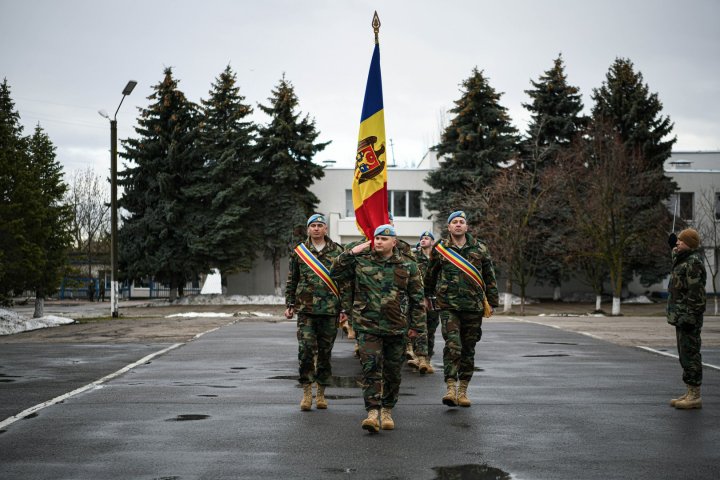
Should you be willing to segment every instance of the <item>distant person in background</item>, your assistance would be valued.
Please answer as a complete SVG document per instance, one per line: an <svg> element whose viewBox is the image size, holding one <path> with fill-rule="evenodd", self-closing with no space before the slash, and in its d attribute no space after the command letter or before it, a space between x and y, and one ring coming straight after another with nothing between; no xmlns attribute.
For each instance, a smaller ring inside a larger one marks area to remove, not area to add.
<svg viewBox="0 0 720 480"><path fill-rule="evenodd" d="M672 399L670 405L678 409L689 409L702 408L701 388L702 378L701 334L703 323L703 316L706 306L706 271L700 249L701 242L698 232L691 227L680 232L677 237L671 236L670 244L675 243L672 253L672 269L668 285L667 321L675 327L679 360L683 370L682 378L687 387L687 392L682 396Z"/></svg>
<svg viewBox="0 0 720 480"><path fill-rule="evenodd" d="M104 302L105 300L105 286L104 279L102 279L100 280L99 291L99 298L101 302Z"/></svg>
<svg viewBox="0 0 720 480"><path fill-rule="evenodd" d="M94 302L95 292L95 285L93 280L91 278L91 280L88 285L87 292L88 299L90 302Z"/></svg>
<svg viewBox="0 0 720 480"><path fill-rule="evenodd" d="M306 411L311 409L312 401L312 385L316 382L316 408L326 410L328 406L324 391L331 381L331 355L337 333L339 313L341 308L340 293L329 273L333 261L343 250L342 246L332 241L327 235L327 222L322 214L313 214L307 221L308 238L296 246L290 255L288 276L286 286L286 318L291 319L297 313L297 329L299 369L299 381L303 389L303 395L300 405L301 410ZM342 319L347 319L343 313Z"/></svg>

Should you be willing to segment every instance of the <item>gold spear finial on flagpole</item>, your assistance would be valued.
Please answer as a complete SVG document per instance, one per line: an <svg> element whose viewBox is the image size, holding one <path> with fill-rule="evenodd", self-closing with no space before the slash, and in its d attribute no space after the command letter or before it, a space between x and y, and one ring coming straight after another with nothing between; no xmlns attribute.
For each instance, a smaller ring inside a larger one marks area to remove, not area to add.
<svg viewBox="0 0 720 480"><path fill-rule="evenodd" d="M379 42L379 31L381 24L376 10L374 14L372 22L372 26L374 31L375 37L375 43L378 44Z"/></svg>

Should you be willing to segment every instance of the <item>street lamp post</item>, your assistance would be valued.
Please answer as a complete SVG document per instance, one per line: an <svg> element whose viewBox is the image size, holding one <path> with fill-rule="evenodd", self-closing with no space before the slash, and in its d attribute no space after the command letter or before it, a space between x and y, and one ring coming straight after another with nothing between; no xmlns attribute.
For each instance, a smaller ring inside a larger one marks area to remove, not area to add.
<svg viewBox="0 0 720 480"><path fill-rule="evenodd" d="M137 84L136 81L130 80L122 91L123 96L112 120L110 120L111 132L111 297L111 317L119 317L118 307L119 287L117 267L118 269L118 234L117 230L118 222L117 187L117 114L123 102L125 97L131 93ZM110 119L106 112L100 111L99 113L106 118Z"/></svg>

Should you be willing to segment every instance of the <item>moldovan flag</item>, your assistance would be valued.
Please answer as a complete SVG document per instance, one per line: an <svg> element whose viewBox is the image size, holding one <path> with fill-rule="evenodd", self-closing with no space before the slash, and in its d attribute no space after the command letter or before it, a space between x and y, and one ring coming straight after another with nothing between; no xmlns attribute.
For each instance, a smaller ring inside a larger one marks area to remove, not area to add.
<svg viewBox="0 0 720 480"><path fill-rule="evenodd" d="M388 210L387 179L387 164L383 102L381 78L379 44L376 36L376 41L370 67L365 94L361 118L352 193L357 226L367 239L373 240L375 227L389 223Z"/></svg>

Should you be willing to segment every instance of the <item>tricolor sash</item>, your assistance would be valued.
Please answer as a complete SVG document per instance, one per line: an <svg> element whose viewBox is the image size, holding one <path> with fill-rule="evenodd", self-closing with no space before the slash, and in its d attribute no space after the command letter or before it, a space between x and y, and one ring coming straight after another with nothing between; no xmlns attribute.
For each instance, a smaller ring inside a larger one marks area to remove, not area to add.
<svg viewBox="0 0 720 480"><path fill-rule="evenodd" d="M294 250L297 255L328 287L336 297L340 297L338 288L332 278L331 278L329 270L317 259L304 243L300 243Z"/></svg>
<svg viewBox="0 0 720 480"><path fill-rule="evenodd" d="M483 298L484 316L489 317L492 315L492 309L487 300L485 290L485 285L481 275L477 268L456 251L446 248L441 241L436 246L436 250L453 265L455 266L473 280L481 289L483 293Z"/></svg>

